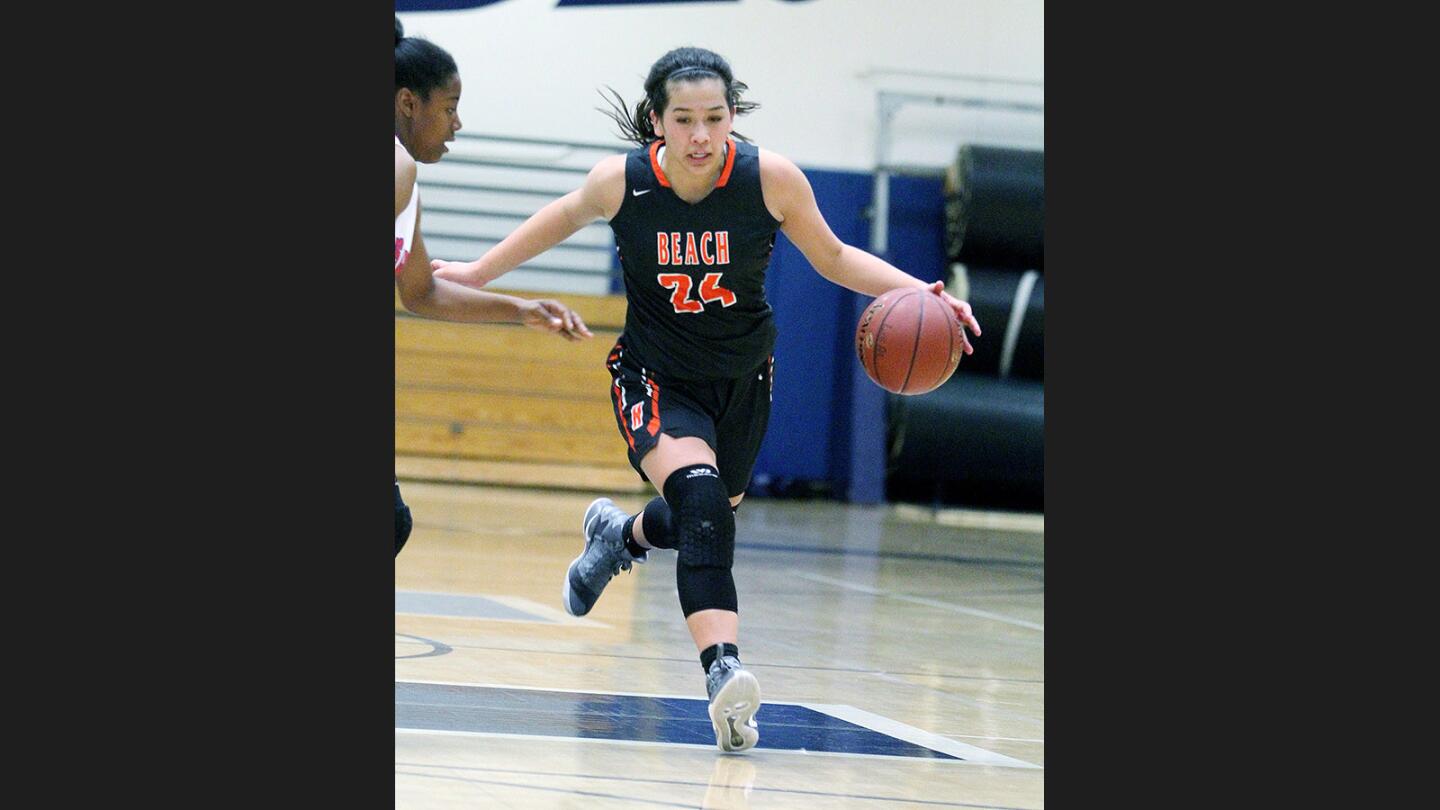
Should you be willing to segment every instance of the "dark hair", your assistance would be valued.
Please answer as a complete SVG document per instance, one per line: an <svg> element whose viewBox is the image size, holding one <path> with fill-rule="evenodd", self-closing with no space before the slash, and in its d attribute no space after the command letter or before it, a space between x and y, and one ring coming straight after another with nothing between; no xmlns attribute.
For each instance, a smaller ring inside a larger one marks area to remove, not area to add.
<svg viewBox="0 0 1440 810"><path fill-rule="evenodd" d="M428 102L430 90L445 85L459 70L452 56L442 48L422 38L405 36L402 24L397 15L395 19L395 63L396 75L395 92L407 87Z"/></svg>
<svg viewBox="0 0 1440 810"><path fill-rule="evenodd" d="M644 83L645 97L636 104L632 117L624 100L616 91L607 87L614 100L606 99L612 110L600 110L615 121L620 128L620 137L643 146L658 138L648 116L653 110L658 118L663 115L669 103L668 83L672 81L696 81L708 78L718 78L724 83L727 101L733 115L745 114L759 107L758 103L741 100L741 96L748 88L747 84L735 80L728 62L718 54L703 48L681 47L669 51L653 64ZM736 131L733 136L744 141L750 140Z"/></svg>

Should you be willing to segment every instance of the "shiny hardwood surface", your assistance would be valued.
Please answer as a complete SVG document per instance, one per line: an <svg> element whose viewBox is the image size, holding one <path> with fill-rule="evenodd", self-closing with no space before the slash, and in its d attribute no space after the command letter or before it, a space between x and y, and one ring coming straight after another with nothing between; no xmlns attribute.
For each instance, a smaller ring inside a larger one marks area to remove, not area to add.
<svg viewBox="0 0 1440 810"><path fill-rule="evenodd" d="M750 499L737 514L736 579L740 602L742 660L759 678L766 702L847 706L1013 764L758 749L728 756L714 748L641 739L621 740L396 728L396 807L405 808L482 807L544 808L679 807L756 808L1044 807L1044 521L1038 516L945 512L902 506L861 507L831 502ZM653 552L651 561L615 578L589 617L571 618L559 607L563 571L581 547L580 518L595 493L428 483L400 480L416 522L410 541L396 561L396 683L489 685L548 690L705 698L703 672L678 610L673 553ZM623 509L638 511L649 495L634 492L612 496Z"/></svg>

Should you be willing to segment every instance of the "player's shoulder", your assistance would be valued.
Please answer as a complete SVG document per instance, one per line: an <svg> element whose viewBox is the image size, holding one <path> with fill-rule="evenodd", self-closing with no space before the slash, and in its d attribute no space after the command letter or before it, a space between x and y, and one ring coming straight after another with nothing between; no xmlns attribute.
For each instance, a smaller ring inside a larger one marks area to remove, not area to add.
<svg viewBox="0 0 1440 810"><path fill-rule="evenodd" d="M755 147L762 179L768 182L791 182L803 178L803 174L796 164L784 156L774 151L760 147Z"/></svg>
<svg viewBox="0 0 1440 810"><path fill-rule="evenodd" d="M760 185L771 214L778 221L784 222L784 212L792 202L805 198L808 180L798 166L782 155L770 150L758 148Z"/></svg>
<svg viewBox="0 0 1440 810"><path fill-rule="evenodd" d="M589 180L604 184L618 181L623 185L628 154L616 154L601 159L590 171Z"/></svg>
<svg viewBox="0 0 1440 810"><path fill-rule="evenodd" d="M409 184L415 181L417 174L417 165L415 160L403 146L398 141L395 145L395 175L397 185Z"/></svg>

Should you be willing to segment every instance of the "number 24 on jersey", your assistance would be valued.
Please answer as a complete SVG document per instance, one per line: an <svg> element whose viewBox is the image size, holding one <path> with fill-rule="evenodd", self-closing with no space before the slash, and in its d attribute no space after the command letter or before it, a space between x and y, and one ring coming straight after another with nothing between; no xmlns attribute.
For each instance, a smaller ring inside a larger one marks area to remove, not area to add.
<svg viewBox="0 0 1440 810"><path fill-rule="evenodd" d="M692 280L689 275L681 273L663 273L657 275L657 281L661 286L672 290L671 303L676 313L697 313L704 310L704 302L719 303L723 307L728 307L735 303L736 297L732 291L720 286L721 272L713 272L705 275L699 286L699 301L690 298Z"/></svg>

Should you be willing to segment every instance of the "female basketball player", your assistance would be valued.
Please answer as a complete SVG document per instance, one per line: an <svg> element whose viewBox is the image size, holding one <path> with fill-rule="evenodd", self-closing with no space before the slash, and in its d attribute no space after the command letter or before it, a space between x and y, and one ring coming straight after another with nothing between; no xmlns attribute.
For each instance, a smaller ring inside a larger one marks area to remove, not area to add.
<svg viewBox="0 0 1440 810"><path fill-rule="evenodd" d="M584 515L585 548L568 569L564 587L565 608L573 615L587 614L610 579L655 548L676 548L678 598L707 676L710 714L721 750L747 750L758 741L759 683L739 662L736 590L731 572L735 530L734 512L744 495L768 423L775 328L762 285L777 230L783 231L824 278L870 297L898 287L924 288L940 296L975 335L982 333L969 305L943 292L943 281L928 285L871 254L841 243L820 215L809 181L789 159L751 145L732 131L734 117L757 106L740 98L747 85L734 80L729 63L711 51L688 47L669 51L652 66L632 117L622 101L612 116L639 149L600 161L579 188L543 208L480 259L467 263L433 262L436 276L480 287L558 243L599 217L613 229L624 273L628 307L625 327L608 360L618 426L633 467L663 491L638 514L629 517L604 497L593 502Z"/></svg>
<svg viewBox="0 0 1440 810"><path fill-rule="evenodd" d="M549 299L531 300L469 289L453 282L432 277L431 264L421 236L416 162L437 163L461 126L457 108L462 87L455 62L445 50L421 38L404 38L402 25L396 17L395 164L395 270L400 299L407 310L426 317L463 322L516 322L573 340L581 340L592 336L579 316L561 303ZM395 480L396 556L408 538L411 526L410 514Z"/></svg>

